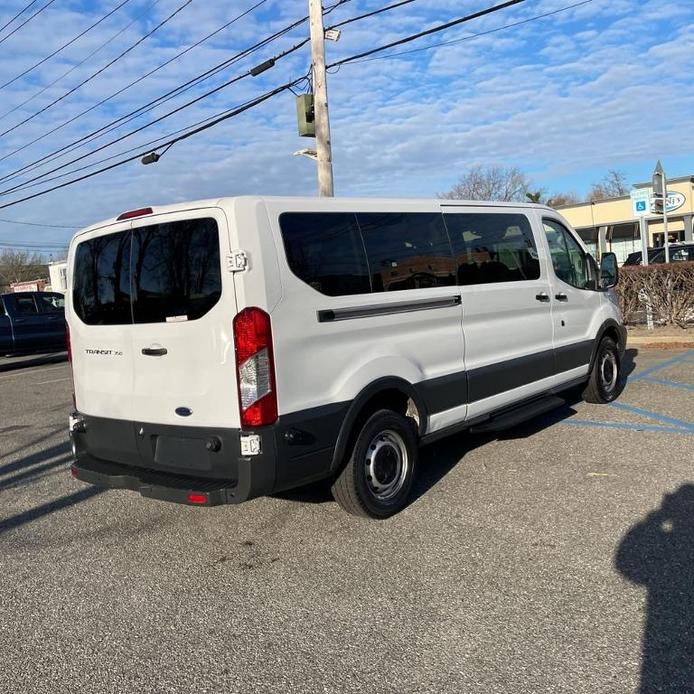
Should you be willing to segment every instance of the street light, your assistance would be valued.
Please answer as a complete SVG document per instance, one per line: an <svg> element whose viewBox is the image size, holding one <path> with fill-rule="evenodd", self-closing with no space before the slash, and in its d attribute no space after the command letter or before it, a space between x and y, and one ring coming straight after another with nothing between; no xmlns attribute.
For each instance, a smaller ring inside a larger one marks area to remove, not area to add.
<svg viewBox="0 0 694 694"><path fill-rule="evenodd" d="M316 150L308 149L309 148L304 148L293 153L294 156L304 156L315 161L317 158L317 154Z"/></svg>

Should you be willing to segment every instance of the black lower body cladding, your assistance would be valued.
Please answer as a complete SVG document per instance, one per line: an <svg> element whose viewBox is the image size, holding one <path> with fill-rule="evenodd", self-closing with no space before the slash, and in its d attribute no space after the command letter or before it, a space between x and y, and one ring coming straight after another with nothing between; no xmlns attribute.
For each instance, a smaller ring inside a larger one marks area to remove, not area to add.
<svg viewBox="0 0 694 694"><path fill-rule="evenodd" d="M148 497L182 503L210 505L238 503L324 478L330 474L335 442L347 407L347 403L280 418L276 424L248 432L260 437L260 452L256 455L241 455L241 430L142 423L82 415L83 425L72 433L75 455L72 471L75 478L106 488L135 490Z"/></svg>

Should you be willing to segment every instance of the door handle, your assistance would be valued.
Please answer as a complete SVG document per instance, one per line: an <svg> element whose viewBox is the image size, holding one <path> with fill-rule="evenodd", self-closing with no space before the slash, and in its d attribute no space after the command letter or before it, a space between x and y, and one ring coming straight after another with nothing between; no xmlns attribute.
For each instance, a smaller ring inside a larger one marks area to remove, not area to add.
<svg viewBox="0 0 694 694"><path fill-rule="evenodd" d="M559 301L565 302L568 301L568 296L564 293L562 292L555 294L555 298Z"/></svg>
<svg viewBox="0 0 694 694"><path fill-rule="evenodd" d="M148 348L143 348L141 351L143 355L150 356L163 356L167 354L167 349L164 347L150 347Z"/></svg>
<svg viewBox="0 0 694 694"><path fill-rule="evenodd" d="M550 298L549 294L545 292L537 293L535 299L541 302L549 302Z"/></svg>

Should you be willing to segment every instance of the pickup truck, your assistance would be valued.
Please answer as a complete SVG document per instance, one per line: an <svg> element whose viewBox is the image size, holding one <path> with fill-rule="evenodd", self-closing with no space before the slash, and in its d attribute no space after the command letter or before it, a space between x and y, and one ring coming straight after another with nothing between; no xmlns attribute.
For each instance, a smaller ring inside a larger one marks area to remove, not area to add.
<svg viewBox="0 0 694 694"><path fill-rule="evenodd" d="M66 336L64 312L64 296L58 293L46 292L18 292L16 293L0 294L0 355L45 351L66 350Z"/></svg>

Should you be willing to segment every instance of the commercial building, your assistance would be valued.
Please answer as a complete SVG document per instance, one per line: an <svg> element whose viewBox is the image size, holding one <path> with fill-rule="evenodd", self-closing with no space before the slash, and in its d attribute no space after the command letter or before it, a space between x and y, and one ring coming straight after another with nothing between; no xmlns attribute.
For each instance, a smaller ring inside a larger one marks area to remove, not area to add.
<svg viewBox="0 0 694 694"><path fill-rule="evenodd" d="M619 261L623 262L629 253L641 250L639 224L630 195L590 202L558 207L562 215L572 224L586 244L593 253L609 251L616 253ZM693 240L694 196L694 175L670 179L667 186L668 237L670 243ZM646 219L648 227L648 247L664 246L664 231L662 215L648 215ZM651 191L651 182L635 184L635 189Z"/></svg>
<svg viewBox="0 0 694 694"><path fill-rule="evenodd" d="M56 292L65 293L67 289L67 261L56 261L48 264L50 279L50 290Z"/></svg>
<svg viewBox="0 0 694 694"><path fill-rule="evenodd" d="M44 279L37 279L35 280L31 280L16 282L10 284L10 292L15 293L22 292L43 291L46 289L48 282Z"/></svg>

